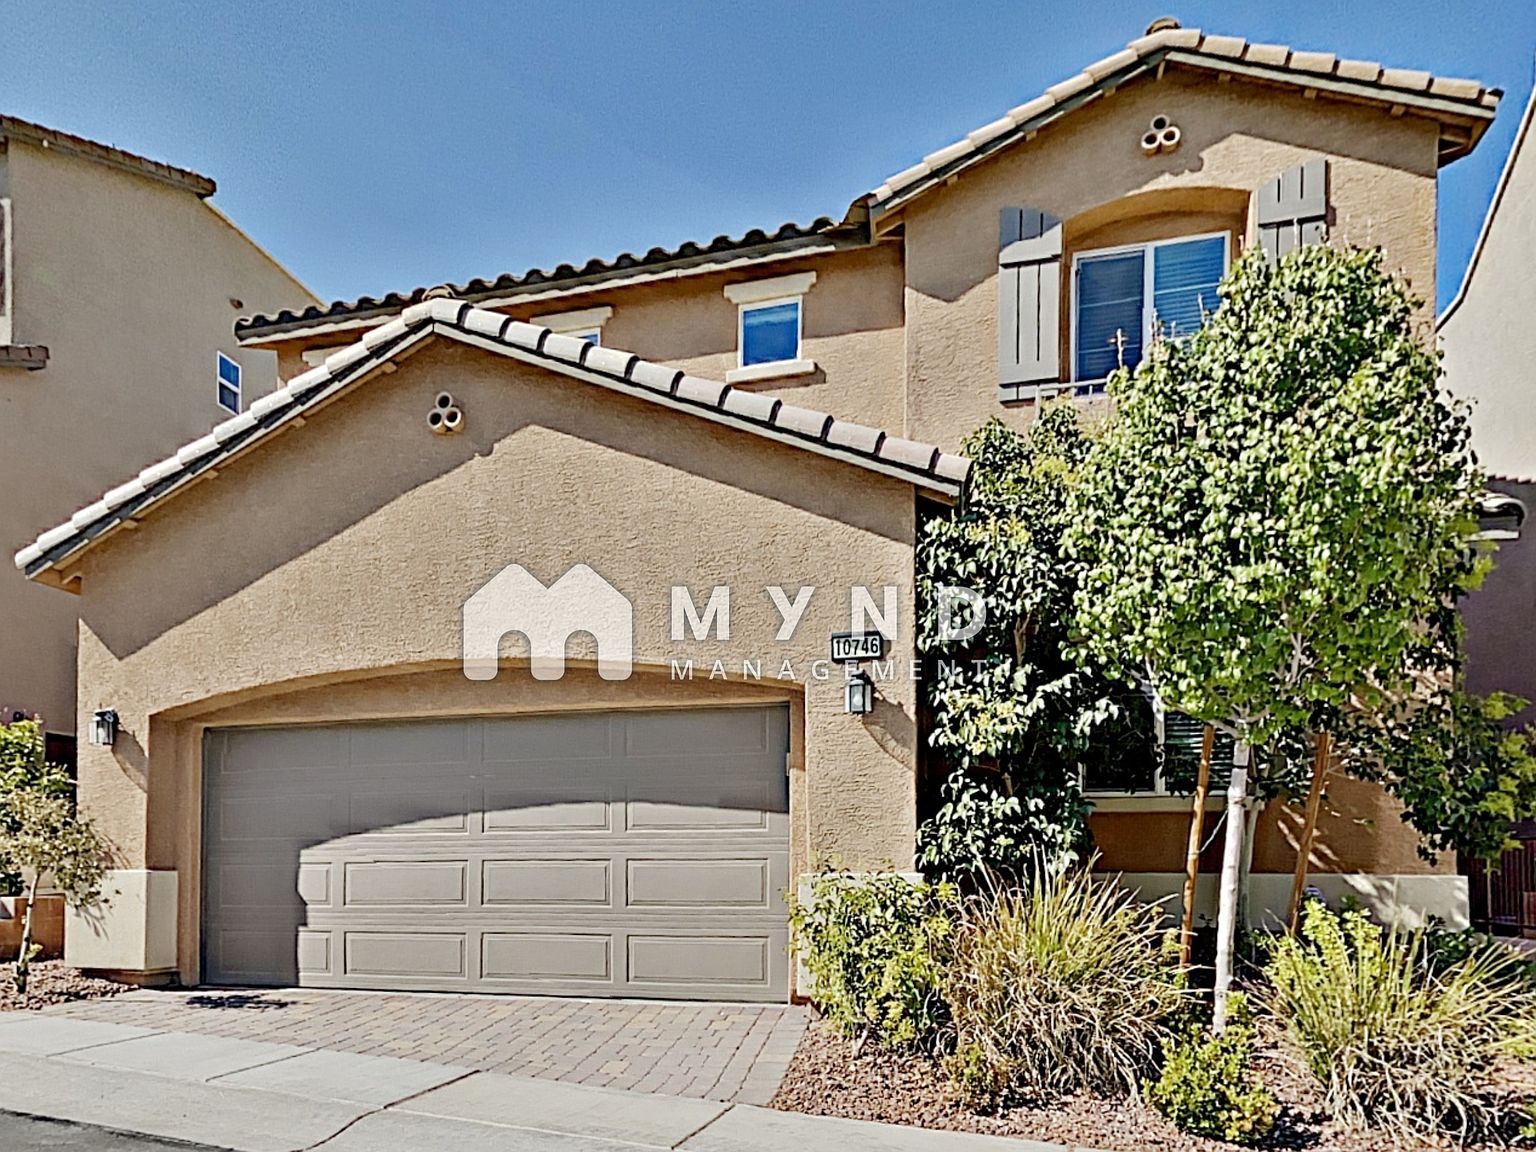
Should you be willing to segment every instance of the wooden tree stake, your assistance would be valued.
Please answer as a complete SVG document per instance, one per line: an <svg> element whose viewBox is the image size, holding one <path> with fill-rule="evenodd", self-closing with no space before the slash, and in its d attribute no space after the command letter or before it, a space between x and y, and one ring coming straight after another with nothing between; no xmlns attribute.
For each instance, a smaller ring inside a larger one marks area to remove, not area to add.
<svg viewBox="0 0 1536 1152"><path fill-rule="evenodd" d="M1208 723L1204 728L1197 781L1194 797L1186 859L1186 868L1180 941L1180 966L1186 968L1191 964L1195 908L1199 870L1199 857L1203 828L1203 820L1209 788L1211 763L1214 745L1215 727Z"/></svg>
<svg viewBox="0 0 1536 1152"><path fill-rule="evenodd" d="M1297 928L1302 897L1306 886L1310 856L1313 844L1329 767L1331 742L1329 732L1319 732L1316 736L1316 745L1313 771L1307 798L1303 825L1298 839L1297 856L1286 921L1292 933Z"/></svg>

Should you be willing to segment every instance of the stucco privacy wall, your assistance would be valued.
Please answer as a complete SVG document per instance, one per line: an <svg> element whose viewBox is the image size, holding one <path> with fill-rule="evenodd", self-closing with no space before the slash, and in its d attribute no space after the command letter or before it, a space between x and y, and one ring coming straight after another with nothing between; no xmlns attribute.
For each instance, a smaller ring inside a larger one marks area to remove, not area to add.
<svg viewBox="0 0 1536 1152"><path fill-rule="evenodd" d="M833 412L836 416L896 432L904 426L903 275L899 243L891 242L868 248L852 249L722 273L698 273L658 282L538 297L495 309L524 321L546 314L607 306L614 310L602 329L602 343L710 380L721 380L738 365L738 307L724 296L725 285L812 271L818 277L803 301L802 355L817 365L814 373L768 380L735 388L783 396L786 402ZM307 369L301 354L308 341L278 345L285 379ZM328 338L332 345L346 344L360 335L355 331Z"/></svg>
<svg viewBox="0 0 1536 1152"><path fill-rule="evenodd" d="M1033 206L1066 220L1069 244L1074 218L1125 197L1154 192L1179 193L1178 212L1228 211L1231 188L1250 193L1288 168L1320 154L1330 157L1330 234L1342 242L1383 247L1387 268L1405 272L1418 296L1434 300L1437 126L1426 120L1392 116L1384 109L1320 99L1244 82L1215 83L1208 77L1171 70L1161 79L1140 79L971 169L961 179L918 200L903 212L906 270L908 435L954 449L965 435L994 414L1022 424L1033 416L1030 405L1004 407L998 402L996 349L998 218L1003 207ZM1183 133L1182 147L1172 153L1145 157L1138 139L1156 114L1167 114Z"/></svg>
<svg viewBox="0 0 1536 1152"><path fill-rule="evenodd" d="M13 202L14 339L49 346L51 358L42 370L0 369L0 494L0 533L10 551L139 469L201 434L226 414L216 404L214 350L221 347L242 363L247 400L270 390L276 383L276 360L270 352L236 348L230 328L240 309L292 305L312 297L206 202L185 189L86 159L11 139L0 148L0 184ZM76 599L33 585L12 569L0 575L0 707L40 713L50 731L74 731Z"/></svg>
<svg viewBox="0 0 1536 1152"><path fill-rule="evenodd" d="M524 668L506 669L497 680L473 685L458 672L461 603L506 563L519 562L548 583L576 562L589 563L634 601L636 661L666 671L674 658L695 661L692 685L645 677L602 687L607 701L696 703L733 689L706 679L716 657L739 683L744 658L762 661L763 681L734 686L744 701L761 699L765 684L798 704L807 777L791 791L799 866L830 855L857 867L910 866L914 831L915 685L902 677L881 685L881 704L864 720L843 715L841 681L803 679L826 650L828 633L848 628L850 585L897 586L903 615L893 657L909 661L914 497L910 485L470 349L436 342L341 398L153 513L139 529L108 538L82 558L80 708L115 707L123 725L114 749L80 748L80 801L116 845L124 868L177 868L184 921L194 899L197 730L207 711L282 692L290 716L328 719L333 682L376 674L448 667L441 675L412 679L409 692L376 691L376 715L464 714L562 706L572 698L533 684ZM688 584L700 605L716 583L733 588L730 639L675 645L670 639L669 588ZM776 642L780 619L764 587L818 587L792 641ZM467 415L467 431L452 437L431 436L424 421L435 393L450 390ZM802 682L772 684L782 661L790 660ZM183 936L182 971L196 957ZM575 657L595 654L573 638Z"/></svg>

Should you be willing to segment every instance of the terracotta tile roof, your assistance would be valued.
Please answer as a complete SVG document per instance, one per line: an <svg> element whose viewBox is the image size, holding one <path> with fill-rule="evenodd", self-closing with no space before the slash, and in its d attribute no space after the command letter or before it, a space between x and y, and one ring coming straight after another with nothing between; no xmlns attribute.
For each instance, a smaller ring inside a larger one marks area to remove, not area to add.
<svg viewBox="0 0 1536 1152"><path fill-rule="evenodd" d="M126 520L138 520L154 506L228 458L243 451L411 347L436 336L450 338L609 389L881 473L944 495L957 496L971 464L966 458L758 393L739 391L723 383L690 376L675 368L649 362L623 350L595 345L458 300L441 298L412 305L393 321L369 331L361 340L334 353L322 364L254 402L251 407L101 497L15 554L15 563L31 578L73 557Z"/></svg>
<svg viewBox="0 0 1536 1152"><path fill-rule="evenodd" d="M165 182L192 192L201 198L213 195L216 190L216 181L193 171L176 167L110 146L14 117L0 115L0 137L18 139L37 146L66 152Z"/></svg>
<svg viewBox="0 0 1536 1152"><path fill-rule="evenodd" d="M827 243L835 232L848 233L848 226L823 216L806 226L789 221L770 233L757 228L737 237L720 235L705 243L689 241L673 249L654 247L642 255L625 252L610 260L595 258L582 265L562 264L551 270L539 268L445 286L455 297L476 303L541 290L578 287L585 283L599 283L630 273L653 272L718 263L724 259L764 254L790 254ZM421 286L404 293L393 292L379 298L369 297L238 319L234 328L237 339L268 338L333 321L389 316L424 299L433 286Z"/></svg>
<svg viewBox="0 0 1536 1152"><path fill-rule="evenodd" d="M1501 91L1475 81L1433 76L1428 72L1389 68L1375 62L1341 59L1329 53L1300 51L1282 45L1252 44L1241 38L1203 34L1200 30L1173 27L1153 31L993 121L887 179L869 194L871 209L878 214L890 201L909 199L911 194L1003 145L1165 61L1276 82L1336 91L1340 94L1418 108L1431 115L1466 118L1475 125L1468 139L1442 146L1442 163L1468 152L1497 109Z"/></svg>

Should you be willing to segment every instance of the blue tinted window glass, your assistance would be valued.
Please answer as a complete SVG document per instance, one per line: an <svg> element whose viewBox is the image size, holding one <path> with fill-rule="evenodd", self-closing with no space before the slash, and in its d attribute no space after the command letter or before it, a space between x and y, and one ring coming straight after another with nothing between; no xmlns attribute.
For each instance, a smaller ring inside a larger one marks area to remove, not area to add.
<svg viewBox="0 0 1536 1152"><path fill-rule="evenodd" d="M1144 281L1144 252L1086 258L1079 263L1077 275L1077 352L1076 379L1094 380L1103 378L1123 363L1129 367L1139 362L1142 353L1145 286Z"/></svg>
<svg viewBox="0 0 1536 1152"><path fill-rule="evenodd" d="M741 362L743 366L797 359L799 352L799 302L791 302L755 308L745 308L742 312L742 337Z"/></svg>
<svg viewBox="0 0 1536 1152"><path fill-rule="evenodd" d="M217 365L218 377L220 381L236 389L240 388L241 376L240 364L219 352L217 359Z"/></svg>
<svg viewBox="0 0 1536 1152"><path fill-rule="evenodd" d="M218 385L218 403L227 410L234 413L240 413L240 395L238 389L232 388L221 380Z"/></svg>
<svg viewBox="0 0 1536 1152"><path fill-rule="evenodd" d="M1188 336L1203 326L1205 316L1215 311L1219 304L1218 285L1225 271L1225 242L1221 236L1162 245L1153 252L1154 307L1156 319L1163 335L1169 337Z"/></svg>

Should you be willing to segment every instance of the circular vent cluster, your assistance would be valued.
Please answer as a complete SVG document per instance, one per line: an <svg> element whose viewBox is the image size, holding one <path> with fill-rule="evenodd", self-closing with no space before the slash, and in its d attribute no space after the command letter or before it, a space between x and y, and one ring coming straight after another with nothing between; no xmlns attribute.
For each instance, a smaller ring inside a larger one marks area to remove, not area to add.
<svg viewBox="0 0 1536 1152"><path fill-rule="evenodd" d="M462 409L458 407L452 394L444 391L437 395L428 416L428 425L434 434L445 435L456 433L463 429L465 420Z"/></svg>
<svg viewBox="0 0 1536 1152"><path fill-rule="evenodd" d="M1182 138L1181 130L1165 115L1158 115L1151 120L1149 129L1141 139L1141 146L1145 155L1151 156L1161 153L1171 153L1178 148Z"/></svg>

